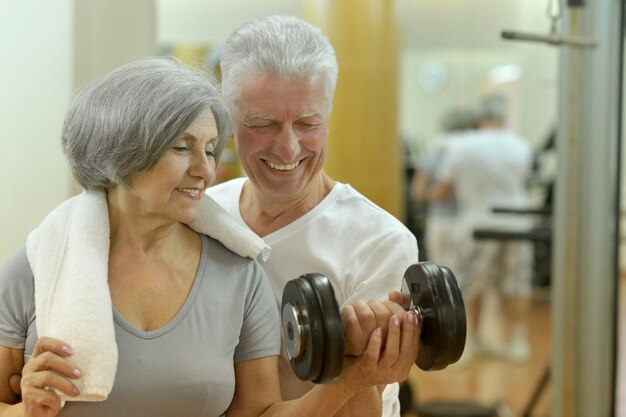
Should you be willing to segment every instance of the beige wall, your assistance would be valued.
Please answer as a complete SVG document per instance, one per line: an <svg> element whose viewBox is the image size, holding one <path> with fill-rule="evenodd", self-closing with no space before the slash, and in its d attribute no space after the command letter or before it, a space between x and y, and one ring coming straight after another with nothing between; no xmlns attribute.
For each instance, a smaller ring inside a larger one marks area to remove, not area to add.
<svg viewBox="0 0 626 417"><path fill-rule="evenodd" d="M12 0L3 3L0 15L0 87L0 242L0 263L24 243L28 232L34 228L50 210L79 189L74 182L60 147L60 134L65 111L75 91L91 79L124 62L156 53L154 38L154 5L152 0L56 0L52 3L33 0Z"/></svg>
<svg viewBox="0 0 626 417"><path fill-rule="evenodd" d="M60 147L59 134L64 113L72 92L72 0L57 0L53 2L44 2L29 0L3 2L0 17L0 85L2 89L0 93L0 262L25 242L26 233L37 224L49 210L68 195L69 175Z"/></svg>

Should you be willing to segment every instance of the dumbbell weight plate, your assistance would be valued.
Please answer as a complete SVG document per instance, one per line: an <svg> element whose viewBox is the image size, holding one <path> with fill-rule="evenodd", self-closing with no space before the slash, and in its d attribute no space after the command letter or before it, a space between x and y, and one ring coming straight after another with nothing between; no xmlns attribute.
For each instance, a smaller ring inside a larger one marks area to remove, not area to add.
<svg viewBox="0 0 626 417"><path fill-rule="evenodd" d="M324 358L324 351L320 347L324 345L324 332L321 317L321 311L314 291L309 282L303 279L296 279L288 282L283 290L282 301L282 332L285 345L292 369L301 380L311 380L317 378L321 372Z"/></svg>
<svg viewBox="0 0 626 417"><path fill-rule="evenodd" d="M326 276L316 273L311 273L303 276L312 286L317 297L324 318L323 322L325 339L324 348L324 359L322 370L317 378L312 381L316 383L326 383L335 380L341 372L343 365L344 347L345 341L344 328L339 306L336 300L333 288Z"/></svg>
<svg viewBox="0 0 626 417"><path fill-rule="evenodd" d="M332 286L326 277L320 274L313 273L304 275L288 282L283 292L282 301L282 332L292 368L298 377L303 380L310 380L316 383L322 383L329 382L337 378L341 371L343 363L344 341L344 327Z"/></svg>
<svg viewBox="0 0 626 417"><path fill-rule="evenodd" d="M443 369L448 365L458 361L463 351L466 335L466 322L464 305L459 287L453 274L449 269L429 262L422 262L409 267L405 273L404 278L411 295L412 301L419 311L422 317L422 326L418 356L415 363L423 370L436 370Z"/></svg>

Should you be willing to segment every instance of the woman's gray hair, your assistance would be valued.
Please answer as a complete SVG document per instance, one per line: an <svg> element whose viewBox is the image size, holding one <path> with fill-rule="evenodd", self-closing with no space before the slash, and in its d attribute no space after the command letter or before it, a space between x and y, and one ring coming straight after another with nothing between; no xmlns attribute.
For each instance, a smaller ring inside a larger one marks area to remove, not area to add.
<svg viewBox="0 0 626 417"><path fill-rule="evenodd" d="M151 169L197 117L207 110L211 111L217 123L219 141L215 150L216 160L231 134L231 113L230 106L220 93L210 73L204 72L187 67L174 58L159 57L144 59L124 65L93 81L76 95L67 113L62 130L62 145L75 177L85 189L106 189L116 184L126 184L130 175Z"/></svg>
<svg viewBox="0 0 626 417"><path fill-rule="evenodd" d="M220 63L222 75L222 92L233 104L237 101L240 91L241 80L244 76L252 74L272 74L284 78L305 77L318 75L323 79L329 112L338 76L338 66L334 50L326 36L316 27L298 18L291 16L269 16L246 23L231 35L222 48Z"/></svg>

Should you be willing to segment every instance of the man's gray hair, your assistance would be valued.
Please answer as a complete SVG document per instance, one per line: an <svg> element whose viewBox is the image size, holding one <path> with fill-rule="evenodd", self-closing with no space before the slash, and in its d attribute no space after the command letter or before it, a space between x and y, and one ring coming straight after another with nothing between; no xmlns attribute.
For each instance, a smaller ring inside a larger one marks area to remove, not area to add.
<svg viewBox="0 0 626 417"><path fill-rule="evenodd" d="M207 110L211 111L216 120L219 139L215 150L216 160L231 134L231 107L221 94L210 74L187 67L173 58L159 57L140 60L124 65L93 81L77 94L70 106L64 122L62 133L62 145L74 175L85 189L106 189L116 184L126 184L130 175L151 169L197 117Z"/></svg>
<svg viewBox="0 0 626 417"><path fill-rule="evenodd" d="M298 18L291 16L268 16L247 23L232 33L222 48L220 62L222 74L222 93L234 104L239 96L242 77L252 74L262 75L271 74L287 79L299 77L322 76L325 88L325 93L329 110L331 106L338 75L338 66L334 50L326 36L316 27Z"/></svg>
<svg viewBox="0 0 626 417"><path fill-rule="evenodd" d="M507 116L508 109L506 97L502 94L498 93L491 93L482 98L479 109L479 116L482 120L491 121L503 121Z"/></svg>

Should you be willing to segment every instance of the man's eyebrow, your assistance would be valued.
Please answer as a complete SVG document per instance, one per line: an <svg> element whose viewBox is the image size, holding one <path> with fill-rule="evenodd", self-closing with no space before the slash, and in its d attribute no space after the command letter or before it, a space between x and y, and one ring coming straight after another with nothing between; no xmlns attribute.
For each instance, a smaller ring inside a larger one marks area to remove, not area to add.
<svg viewBox="0 0 626 417"><path fill-rule="evenodd" d="M260 120L273 121L276 119L271 116L262 114L252 114L250 115L246 115L244 116L244 120L248 121L249 120Z"/></svg>

